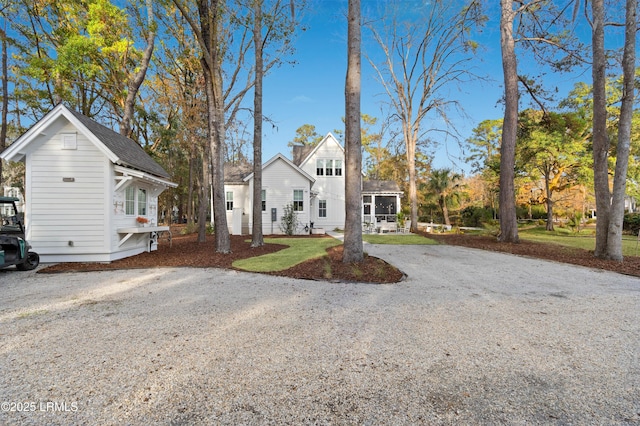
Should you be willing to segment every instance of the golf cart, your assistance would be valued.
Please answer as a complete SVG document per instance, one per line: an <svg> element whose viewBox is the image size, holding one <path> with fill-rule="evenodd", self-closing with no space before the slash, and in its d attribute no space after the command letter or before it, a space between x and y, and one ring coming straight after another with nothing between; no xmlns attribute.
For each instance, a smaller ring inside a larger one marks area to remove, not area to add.
<svg viewBox="0 0 640 426"><path fill-rule="evenodd" d="M9 197L0 197L0 268L4 268L15 264L17 269L22 271L31 270L37 267L39 263L39 256L36 252L29 251L31 247L25 239L25 230L19 213L16 206L17 198Z"/></svg>

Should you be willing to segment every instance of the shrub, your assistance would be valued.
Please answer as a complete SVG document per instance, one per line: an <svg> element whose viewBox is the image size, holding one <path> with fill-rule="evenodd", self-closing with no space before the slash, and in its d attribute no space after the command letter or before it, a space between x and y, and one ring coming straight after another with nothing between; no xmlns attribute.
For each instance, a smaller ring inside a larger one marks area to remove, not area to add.
<svg viewBox="0 0 640 426"><path fill-rule="evenodd" d="M461 211L460 214L463 226L472 227L479 227L483 224L493 220L493 209L486 207L468 206Z"/></svg>
<svg viewBox="0 0 640 426"><path fill-rule="evenodd" d="M640 213L628 213L624 215L623 225L623 229L628 232L636 236L640 230Z"/></svg>
<svg viewBox="0 0 640 426"><path fill-rule="evenodd" d="M194 222L190 222L182 229L181 234L185 235L194 233L198 231L198 228L196 223Z"/></svg>
<svg viewBox="0 0 640 426"><path fill-rule="evenodd" d="M284 211L281 220L280 228L285 234L290 236L295 234L298 226L298 218L297 214L294 209L292 202L284 206Z"/></svg>
<svg viewBox="0 0 640 426"><path fill-rule="evenodd" d="M581 212L576 211L571 214L567 222L567 226L575 233L579 233L582 227L582 225L583 213Z"/></svg>
<svg viewBox="0 0 640 426"><path fill-rule="evenodd" d="M547 216L546 207L540 204L538 204L536 205L531 206L531 211L532 219L539 219L546 220Z"/></svg>

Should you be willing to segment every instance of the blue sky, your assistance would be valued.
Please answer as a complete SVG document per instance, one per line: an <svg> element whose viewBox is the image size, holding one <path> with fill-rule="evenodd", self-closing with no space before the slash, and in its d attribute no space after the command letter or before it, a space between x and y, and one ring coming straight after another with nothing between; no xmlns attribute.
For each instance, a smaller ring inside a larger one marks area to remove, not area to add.
<svg viewBox="0 0 640 426"><path fill-rule="evenodd" d="M344 84L346 72L346 18L347 2L343 0L315 0L304 18L309 29L299 35L296 42L295 65L286 64L272 71L264 80L264 111L275 123L276 129L268 123L264 124L263 157L265 161L279 152L290 157L290 149L286 144L294 138L296 129L304 124L314 124L317 132L323 135L343 126L341 119L344 115ZM499 34L499 16L491 16L478 39L482 45L482 52L472 63L488 77L488 81L471 83L460 88L452 87L452 95L459 99L468 117L460 117L453 111L450 116L463 140L471 135L471 130L484 119L502 118L503 108L499 101L502 96L502 71ZM375 78L370 64L363 57L362 66L362 112L382 119L381 106L385 98L382 86ZM461 158L458 142L441 140L431 151L434 156L434 167L447 167L466 172L470 170ZM577 81L588 81L590 73L581 75L577 72L571 75L551 75L547 80L558 88L558 99L564 97ZM521 61L519 72L526 72L527 64ZM363 30L363 44L369 35L368 31ZM371 1L363 0L363 9L370 5ZM428 118L423 125L428 126L434 125Z"/></svg>

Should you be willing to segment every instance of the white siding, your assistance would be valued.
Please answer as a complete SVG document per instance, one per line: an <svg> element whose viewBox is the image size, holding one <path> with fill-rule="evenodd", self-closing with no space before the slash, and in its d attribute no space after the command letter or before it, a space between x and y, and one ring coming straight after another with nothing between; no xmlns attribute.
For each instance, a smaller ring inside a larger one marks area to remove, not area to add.
<svg viewBox="0 0 640 426"><path fill-rule="evenodd" d="M285 206L289 204L293 203L293 193L294 189L299 189L303 190L303 211L297 212L299 224L299 234L303 228L310 223L310 182L308 178L293 168L282 159L278 159L263 170L262 181L262 188L266 190L266 209L262 214L263 234L267 235L272 234L283 234L280 225ZM271 208L277 208L277 218L276 222L271 222ZM252 210L252 200L249 198L247 202L246 209L250 214ZM253 180L251 178L247 193L251 194L253 189Z"/></svg>
<svg viewBox="0 0 640 426"><path fill-rule="evenodd" d="M340 145L333 137L329 136L317 148L311 157L300 166L307 173L316 179L312 189L318 194L314 199L311 214L311 219L314 223L314 227L330 230L337 228L344 229L345 219L345 175L344 152ZM317 159L328 160L335 160L337 159L342 161L342 176L328 176L324 175L318 176L316 172ZM327 218L318 218L318 200L326 200L327 208Z"/></svg>
<svg viewBox="0 0 640 426"><path fill-rule="evenodd" d="M110 162L93 144L81 134L77 134L77 149L62 149L61 135L67 133L76 133L74 126L68 125L45 142L36 150L27 157L27 197L29 201L27 218L28 232L27 238L44 262L53 258L48 255L62 255L77 254L90 255L108 252L109 245L107 240L109 221L106 205L108 184L105 179L110 167Z"/></svg>
<svg viewBox="0 0 640 426"><path fill-rule="evenodd" d="M225 210L226 208L226 192L233 192L233 204L234 208L241 208L243 215L243 233L246 233L246 224L248 224L248 218L251 213L251 207L248 191L248 185L242 184L234 184L230 185L225 185ZM227 227L228 227L230 233L232 232L233 210L226 210Z"/></svg>
<svg viewBox="0 0 640 426"><path fill-rule="evenodd" d="M137 209L137 201L134 206L134 214L127 215L125 209L125 192L127 187L135 187L137 197L137 189L145 189L147 193L147 214L143 215L154 225L158 225L158 198L152 186L147 182L140 179L134 178L127 184L114 193L116 182L116 174L112 167L109 174L110 187L110 191L113 195L108 207L110 211L109 215L112 219L112 224L110 227L110 239L112 259L121 258L140 253L149 249L150 233L143 233L134 235L121 245L119 240L127 234L117 234L117 228L139 227L143 225L137 223L136 219L139 215Z"/></svg>

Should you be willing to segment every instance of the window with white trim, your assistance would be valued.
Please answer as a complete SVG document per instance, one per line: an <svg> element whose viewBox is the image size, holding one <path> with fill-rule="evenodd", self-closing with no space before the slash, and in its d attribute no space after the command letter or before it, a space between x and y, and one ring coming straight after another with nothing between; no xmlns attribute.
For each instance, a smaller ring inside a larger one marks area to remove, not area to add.
<svg viewBox="0 0 640 426"><path fill-rule="evenodd" d="M324 160L320 159L319 158L316 162L316 175L319 176L323 176L324 174Z"/></svg>
<svg viewBox="0 0 640 426"><path fill-rule="evenodd" d="M326 176L332 176L333 174L333 160L326 160L325 163L325 172Z"/></svg>
<svg viewBox="0 0 640 426"><path fill-rule="evenodd" d="M140 216L146 216L147 212L147 193L146 189L144 189L138 188L138 205L137 209L139 217Z"/></svg>
<svg viewBox="0 0 640 426"><path fill-rule="evenodd" d="M226 210L229 211L233 210L233 192L231 191L227 191L226 194Z"/></svg>
<svg viewBox="0 0 640 426"><path fill-rule="evenodd" d="M318 203L318 217L321 218L326 218L327 216L327 201L325 200L319 200Z"/></svg>
<svg viewBox="0 0 640 426"><path fill-rule="evenodd" d="M342 160L337 159L336 161L335 159L335 176L342 176Z"/></svg>
<svg viewBox="0 0 640 426"><path fill-rule="evenodd" d="M261 209L264 213L266 210L266 190L263 189L261 192Z"/></svg>
<svg viewBox="0 0 640 426"><path fill-rule="evenodd" d="M125 214L128 215L134 215L135 213L135 189L137 189L133 186L128 186L125 191Z"/></svg>
<svg viewBox="0 0 640 426"><path fill-rule="evenodd" d="M293 193L293 207L294 211L304 211L304 194L303 190L294 190Z"/></svg>
<svg viewBox="0 0 640 426"><path fill-rule="evenodd" d="M147 216L148 210L148 196L147 189L141 188L134 185L128 185L124 192L124 211L126 216Z"/></svg>

